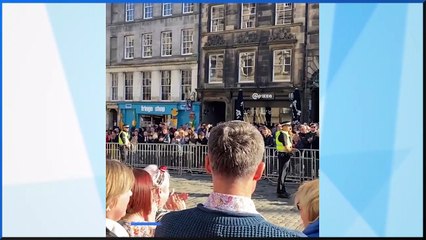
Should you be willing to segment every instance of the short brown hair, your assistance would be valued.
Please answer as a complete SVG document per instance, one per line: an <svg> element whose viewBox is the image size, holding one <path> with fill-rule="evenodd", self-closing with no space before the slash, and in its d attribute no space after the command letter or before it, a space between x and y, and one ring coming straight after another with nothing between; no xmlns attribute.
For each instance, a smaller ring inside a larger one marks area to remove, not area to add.
<svg viewBox="0 0 426 240"><path fill-rule="evenodd" d="M134 183L135 178L131 169L124 164L117 160L107 160L106 163L106 207L112 208L116 205L117 201L117 197L125 193L131 189Z"/></svg>
<svg viewBox="0 0 426 240"><path fill-rule="evenodd" d="M212 170L216 173L228 177L243 177L253 173L256 169L258 165L262 160L265 149L262 135L260 133L256 128L249 123L235 120L219 124L211 130L208 145L208 151Z"/></svg>

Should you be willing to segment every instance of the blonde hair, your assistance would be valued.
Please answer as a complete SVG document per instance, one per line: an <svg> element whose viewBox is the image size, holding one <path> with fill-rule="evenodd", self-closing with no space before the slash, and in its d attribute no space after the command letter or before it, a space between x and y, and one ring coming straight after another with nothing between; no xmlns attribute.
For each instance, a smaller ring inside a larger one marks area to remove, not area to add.
<svg viewBox="0 0 426 240"><path fill-rule="evenodd" d="M117 197L125 193L130 190L133 186L135 179L134 175L131 169L119 161L117 160L107 160L106 163L106 207L113 208L117 203Z"/></svg>
<svg viewBox="0 0 426 240"><path fill-rule="evenodd" d="M296 204L300 204L298 205L303 208L307 211L309 217L308 221L312 222L319 218L319 179L314 179L316 180L308 181L306 182L301 185L295 195L295 199L297 200Z"/></svg>

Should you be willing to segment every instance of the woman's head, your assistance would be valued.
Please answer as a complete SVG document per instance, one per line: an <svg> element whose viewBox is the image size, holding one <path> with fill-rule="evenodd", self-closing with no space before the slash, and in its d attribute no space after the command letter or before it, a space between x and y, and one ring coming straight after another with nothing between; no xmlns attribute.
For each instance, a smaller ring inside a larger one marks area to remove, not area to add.
<svg viewBox="0 0 426 240"><path fill-rule="evenodd" d="M153 186L156 190L155 191L155 199L159 209L163 208L169 196L170 176L165 166L160 167L160 168L156 165L149 165L143 169L148 172L151 176L153 181Z"/></svg>
<svg viewBox="0 0 426 240"><path fill-rule="evenodd" d="M153 183L152 179L150 175L147 171L140 169L133 169L133 173L135 177L135 182L132 189L133 194L131 198L127 207L127 214L133 214L138 213L143 216L145 220L148 220L148 216L151 212L152 208L152 200L153 198L152 193L153 187Z"/></svg>
<svg viewBox="0 0 426 240"><path fill-rule="evenodd" d="M295 195L295 201L296 205L299 210L302 221L305 227L315 220L319 218L319 180L318 179L306 182L301 185Z"/></svg>
<svg viewBox="0 0 426 240"><path fill-rule="evenodd" d="M113 220L117 221L121 219L125 215L127 206L131 195L132 195L131 189L134 183L135 179L131 169L117 160L107 160L106 163L106 217Z"/></svg>

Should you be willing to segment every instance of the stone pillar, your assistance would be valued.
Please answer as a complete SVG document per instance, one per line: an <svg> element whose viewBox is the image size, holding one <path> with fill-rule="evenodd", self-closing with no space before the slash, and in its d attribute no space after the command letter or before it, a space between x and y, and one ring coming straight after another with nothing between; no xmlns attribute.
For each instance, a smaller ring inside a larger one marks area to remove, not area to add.
<svg viewBox="0 0 426 240"><path fill-rule="evenodd" d="M157 70L156 71L152 71L151 76L151 98L153 101L157 101L161 100L161 72Z"/></svg>
<svg viewBox="0 0 426 240"><path fill-rule="evenodd" d="M181 87L181 71L179 70L171 70L171 100L174 101L180 101Z"/></svg>
<svg viewBox="0 0 426 240"><path fill-rule="evenodd" d="M118 100L123 101L124 99L124 92L125 78L125 74L123 72L119 72L121 73L118 73Z"/></svg>
<svg viewBox="0 0 426 240"><path fill-rule="evenodd" d="M133 73L133 99L134 101L138 101L142 100L142 72L138 71L134 72Z"/></svg>

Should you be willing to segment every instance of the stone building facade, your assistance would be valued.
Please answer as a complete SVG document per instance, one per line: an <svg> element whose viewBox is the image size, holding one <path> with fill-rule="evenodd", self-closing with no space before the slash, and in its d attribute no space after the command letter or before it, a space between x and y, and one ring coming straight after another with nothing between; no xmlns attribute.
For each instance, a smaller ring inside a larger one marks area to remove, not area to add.
<svg viewBox="0 0 426 240"><path fill-rule="evenodd" d="M310 4L296 3L262 3L256 4L245 3L241 4L201 4L201 31L198 87L197 91L202 103L202 121L214 123L231 120L235 118L235 105L239 91L243 91L244 107L244 120L249 122L266 123L269 115L269 122L274 123L291 120L291 115L289 94L297 87L302 93L302 105L307 109L306 87L307 67L313 65L307 62L306 49L309 49L309 56L312 62L318 61L318 28L311 27L309 37L307 32L306 19L310 16L309 25L318 25L318 13L310 14L309 9L319 9ZM310 42L317 44L316 48L310 48L305 45L307 37ZM305 118L309 117L301 115Z"/></svg>
<svg viewBox="0 0 426 240"><path fill-rule="evenodd" d="M199 4L187 3L119 3L106 5L106 67L107 97L106 102L107 128L124 124L140 127L150 123L169 122L176 125L181 125L190 122L194 124L199 123L200 107L196 99L198 59L199 25Z"/></svg>

